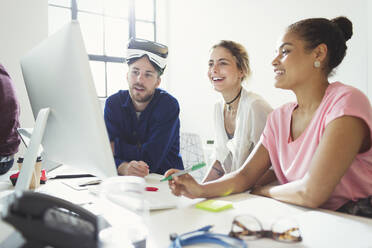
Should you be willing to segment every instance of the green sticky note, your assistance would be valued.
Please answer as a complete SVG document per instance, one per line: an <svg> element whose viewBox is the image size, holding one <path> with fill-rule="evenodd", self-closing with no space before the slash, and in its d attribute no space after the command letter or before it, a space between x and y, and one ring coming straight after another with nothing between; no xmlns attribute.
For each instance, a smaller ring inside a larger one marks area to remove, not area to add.
<svg viewBox="0 0 372 248"><path fill-rule="evenodd" d="M196 204L195 207L201 209L214 212L218 212L224 210L229 209L233 207L232 203L228 201L218 200L207 200Z"/></svg>

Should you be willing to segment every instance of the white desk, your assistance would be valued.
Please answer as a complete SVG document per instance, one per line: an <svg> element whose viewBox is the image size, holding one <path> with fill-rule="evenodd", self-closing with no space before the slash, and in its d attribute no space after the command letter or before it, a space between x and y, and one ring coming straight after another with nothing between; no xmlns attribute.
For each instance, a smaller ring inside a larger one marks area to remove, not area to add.
<svg viewBox="0 0 372 248"><path fill-rule="evenodd" d="M251 195L247 193L242 193L222 198L233 202L235 208L215 213L197 209L193 205L203 199L196 199L193 200L181 197L177 209L151 211L149 221L149 227L148 248L161 248L168 247L170 243L169 238L169 234L175 232L180 234L197 229L210 224L214 225L213 231L226 234L230 231L232 220L235 216L242 214L248 214L253 215L257 218L264 224L264 228L269 228L271 223L280 217L290 217L294 218L299 222L303 240L302 242L295 244L288 244L282 243L268 239L262 239L248 242L248 247L338 247L366 247L372 248L372 219L358 217L325 210L314 210L283 203L272 199ZM40 188L40 191L55 192L52 194L77 203L81 203L95 201L96 197L87 191L76 191L65 185L57 181L48 181L46 185ZM8 236L14 232L13 228L0 220L0 247L4 247L1 244ZM211 245L204 245L202 246L191 246L194 247L218 247ZM62 174L59 167L55 173ZM167 189L163 183L161 189Z"/></svg>
<svg viewBox="0 0 372 248"><path fill-rule="evenodd" d="M169 243L169 233L175 232L179 234L195 230L207 225L214 225L213 231L226 234L230 231L232 221L235 216L242 214L248 214L253 215L263 223L265 228L269 229L272 222L281 217L290 217L294 218L298 221L303 238L302 242L294 244L287 244L269 239L261 239L248 242L248 247L339 247L367 247L372 248L372 219L353 216L325 210L314 210L283 203L275 200L246 193L242 193L222 198L221 199L232 201L235 209L231 209L217 213L196 209L192 203L199 200L189 201L189 205L178 209L156 212L151 213L150 230L150 235L149 240L152 248L168 247ZM191 246L194 247L217 247L219 246L205 245L203 246Z"/></svg>

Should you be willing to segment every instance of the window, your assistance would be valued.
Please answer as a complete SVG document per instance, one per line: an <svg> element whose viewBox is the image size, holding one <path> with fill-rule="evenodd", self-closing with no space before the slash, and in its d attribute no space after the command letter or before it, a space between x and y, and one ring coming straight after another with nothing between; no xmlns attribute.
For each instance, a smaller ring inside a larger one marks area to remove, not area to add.
<svg viewBox="0 0 372 248"><path fill-rule="evenodd" d="M121 89L127 89L127 84L125 79L127 71L127 67L123 65L125 58L125 45L130 37L136 37L156 41L156 11L155 13L156 0L48 0L49 30L49 34L54 33L66 23L73 19L77 19L80 23L81 28L87 51L98 96L101 98L105 98Z"/></svg>

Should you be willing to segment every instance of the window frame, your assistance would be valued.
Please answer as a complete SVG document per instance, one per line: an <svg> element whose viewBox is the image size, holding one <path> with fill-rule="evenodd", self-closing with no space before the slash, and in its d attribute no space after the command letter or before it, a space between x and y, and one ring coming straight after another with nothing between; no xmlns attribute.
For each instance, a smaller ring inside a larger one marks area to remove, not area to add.
<svg viewBox="0 0 372 248"><path fill-rule="evenodd" d="M79 10L78 7L77 0L71 0L71 7L68 7L52 3L48 3L48 7L50 6L59 8L70 9L71 13L71 20L78 20L78 12L97 15L103 17L109 17L117 19L125 19L129 24L129 38L136 38L136 22L149 23L153 24L153 41L157 42L157 35L156 8L157 0L150 0L153 4L153 19L151 22L150 20L136 19L135 13L136 11L136 3L135 5L136 0L129 0L129 14L128 18L122 18L115 16L105 15L107 14L83 10ZM89 61L104 62L104 76L105 74L104 85L105 92L104 96L99 95L98 98L106 99L108 96L107 67L107 63L125 63L125 57L115 56L109 56L105 54L104 50L102 55L88 53ZM103 32L105 32L105 25L103 25ZM103 42L105 42L105 37L103 37ZM125 49L124 44L123 45L123 49Z"/></svg>

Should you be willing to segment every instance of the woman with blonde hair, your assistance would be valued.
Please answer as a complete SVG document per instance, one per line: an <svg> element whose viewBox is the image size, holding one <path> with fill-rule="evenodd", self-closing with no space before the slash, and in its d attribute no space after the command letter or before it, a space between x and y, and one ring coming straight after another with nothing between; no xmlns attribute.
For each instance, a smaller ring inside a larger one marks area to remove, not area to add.
<svg viewBox="0 0 372 248"><path fill-rule="evenodd" d="M331 72L342 62L347 50L346 41L352 37L352 23L345 17L338 17L331 20L320 18L304 19L289 26L284 34L278 47L277 54L272 62L274 69L276 87L293 91L298 101L285 104L270 114L260 142L247 163L239 170L214 182L199 184L189 175L175 177L168 183L174 194L192 197L214 197L253 189L252 193L272 198L297 205L314 208L318 207L371 217L372 205L372 139L371 135L372 125L372 108L366 95L357 89L339 82L329 83L328 78ZM256 186L256 182L271 166L274 170L280 185ZM165 176L173 174L176 170L169 170ZM354 212L356 206L360 211Z"/></svg>
<svg viewBox="0 0 372 248"><path fill-rule="evenodd" d="M251 72L248 55L245 48L240 44L233 41L223 40L213 46L210 53L208 77L215 90L221 93L223 99L215 104L214 114L215 132L215 149L213 157L213 163L203 181L205 182L217 179L228 173L235 171L241 167L258 142L266 122L267 116L272 110L268 103L258 95L245 89L243 85L245 81Z"/></svg>

